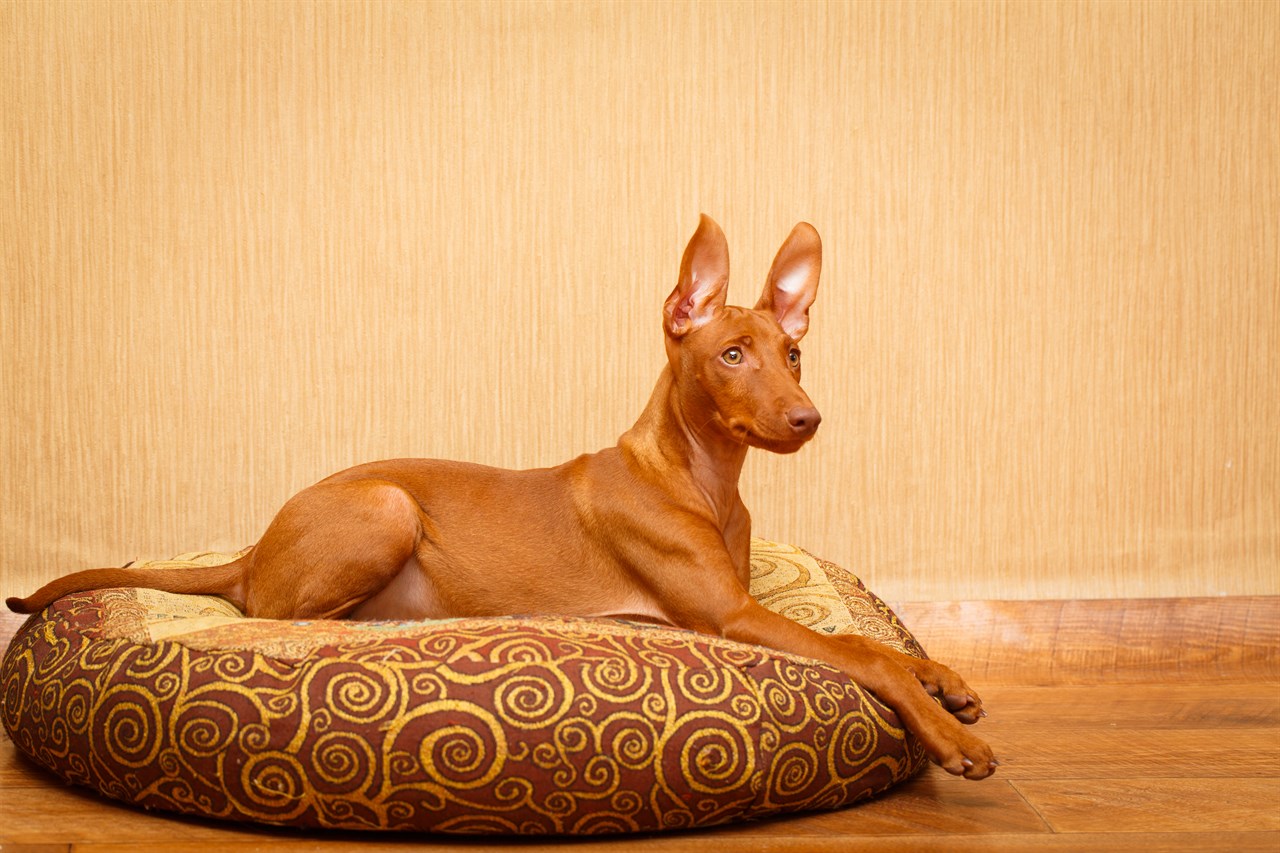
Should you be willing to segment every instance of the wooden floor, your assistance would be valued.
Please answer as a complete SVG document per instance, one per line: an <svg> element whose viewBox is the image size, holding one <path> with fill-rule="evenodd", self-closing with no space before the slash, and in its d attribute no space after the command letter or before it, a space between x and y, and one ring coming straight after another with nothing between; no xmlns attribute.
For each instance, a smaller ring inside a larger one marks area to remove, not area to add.
<svg viewBox="0 0 1280 853"><path fill-rule="evenodd" d="M18 756L11 742L0 735L0 850L117 853L340 849L508 850L589 853L603 851L867 851L956 850L1011 851L1280 851L1280 597L1142 601L930 604L901 606L900 614L935 657L954 664L983 695L991 716L980 725L1004 763L994 778L979 783L956 780L935 769L876 800L837 812L796 816L712 830L605 840L560 839L508 842L440 837L287 831L146 813L64 785ZM6 645L19 621L0 616L0 645Z"/></svg>

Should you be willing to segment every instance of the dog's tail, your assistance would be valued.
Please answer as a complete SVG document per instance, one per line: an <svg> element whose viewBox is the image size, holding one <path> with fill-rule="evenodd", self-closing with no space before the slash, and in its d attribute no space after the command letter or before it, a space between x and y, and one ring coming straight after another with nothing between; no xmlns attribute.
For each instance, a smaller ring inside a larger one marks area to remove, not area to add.
<svg viewBox="0 0 1280 853"><path fill-rule="evenodd" d="M104 568L84 570L54 580L26 598L10 597L5 603L12 612L27 614L41 611L59 598L72 593L102 588L139 587L174 593L214 595L225 598L243 612L245 605L245 573L253 554L252 549L233 562L216 566L197 566L177 568Z"/></svg>

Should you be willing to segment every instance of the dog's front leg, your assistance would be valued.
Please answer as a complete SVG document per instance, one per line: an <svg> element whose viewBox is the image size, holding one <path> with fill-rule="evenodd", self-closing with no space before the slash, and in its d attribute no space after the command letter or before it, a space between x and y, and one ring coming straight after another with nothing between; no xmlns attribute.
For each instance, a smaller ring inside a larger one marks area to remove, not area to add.
<svg viewBox="0 0 1280 853"><path fill-rule="evenodd" d="M718 633L727 638L774 648L786 652L823 661L843 671L853 680L869 689L896 712L907 727L921 740L932 759L950 773L972 779L981 779L991 774L998 765L989 745L966 730L957 717L933 700L923 687L920 672L934 673L925 661L914 671L907 668L898 655L875 641L862 638L823 636L762 606L744 594L711 620L718 623ZM937 688L944 693L963 690L965 716L975 721L981 712L977 697L966 688L947 681L947 686Z"/></svg>
<svg viewBox="0 0 1280 853"><path fill-rule="evenodd" d="M831 635L831 639L847 644L857 654L882 654L896 661L916 678L927 693L942 702L943 706L961 722L972 725L987 714L977 693L955 672L945 665L929 659L921 659L896 651L873 639L854 634L842 635Z"/></svg>
<svg viewBox="0 0 1280 853"><path fill-rule="evenodd" d="M822 635L760 605L740 582L734 562L719 531L700 528L692 522L667 538L651 527L621 541L638 585L648 590L658 608L674 625L826 662L871 691L900 717L905 726L921 741L931 758L950 773L973 779L985 778L999 765L989 747L927 693L916 673L907 669L889 649L874 641Z"/></svg>

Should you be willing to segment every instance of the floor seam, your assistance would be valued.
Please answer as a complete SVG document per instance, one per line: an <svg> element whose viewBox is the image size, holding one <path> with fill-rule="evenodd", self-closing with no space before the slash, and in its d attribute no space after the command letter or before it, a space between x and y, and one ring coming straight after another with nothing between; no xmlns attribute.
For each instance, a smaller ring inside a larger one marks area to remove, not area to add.
<svg viewBox="0 0 1280 853"><path fill-rule="evenodd" d="M1017 780L1007 780L1006 784L1010 786L1020 798L1033 812L1046 828L1050 834L1061 834L1032 802L1027 797L1017 784Z"/></svg>

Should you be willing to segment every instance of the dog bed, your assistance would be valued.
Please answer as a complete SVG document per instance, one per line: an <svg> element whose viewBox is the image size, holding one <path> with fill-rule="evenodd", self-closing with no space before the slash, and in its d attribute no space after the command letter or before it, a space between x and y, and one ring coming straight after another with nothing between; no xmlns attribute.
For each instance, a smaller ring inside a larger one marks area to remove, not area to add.
<svg viewBox="0 0 1280 853"><path fill-rule="evenodd" d="M925 760L921 746L874 697L826 664L690 632L612 620L520 617L384 623L248 620L222 599L115 588L67 596L27 621L15 637L0 668L4 725L18 750L66 780L128 803L216 818L306 827L502 834L598 834L707 826L784 812L841 807L882 791L918 772ZM846 572L795 547L754 541L752 592L766 606L820 631L865 633L917 657L925 654L885 604ZM224 563L235 555L202 554L151 565L159 572L169 566Z"/></svg>

